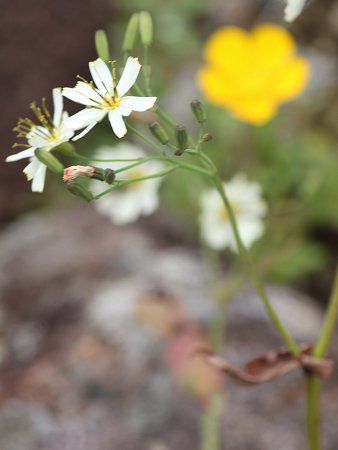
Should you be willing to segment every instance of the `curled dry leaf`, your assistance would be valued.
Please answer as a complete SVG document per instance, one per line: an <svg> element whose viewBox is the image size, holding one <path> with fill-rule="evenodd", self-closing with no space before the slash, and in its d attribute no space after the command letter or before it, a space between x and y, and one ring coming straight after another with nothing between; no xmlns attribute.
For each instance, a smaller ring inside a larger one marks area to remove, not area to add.
<svg viewBox="0 0 338 450"><path fill-rule="evenodd" d="M243 369L239 369L234 367L225 359L205 348L198 351L197 354L203 357L209 364L218 369L237 381L248 385L252 385L264 383L280 377L296 369L302 368L307 372L315 375L321 378L326 378L331 374L333 366L333 361L326 359L318 359L310 356L312 349L312 345L302 345L300 348L300 355L296 357L290 353L288 349L284 348L264 354L251 360L245 365Z"/></svg>

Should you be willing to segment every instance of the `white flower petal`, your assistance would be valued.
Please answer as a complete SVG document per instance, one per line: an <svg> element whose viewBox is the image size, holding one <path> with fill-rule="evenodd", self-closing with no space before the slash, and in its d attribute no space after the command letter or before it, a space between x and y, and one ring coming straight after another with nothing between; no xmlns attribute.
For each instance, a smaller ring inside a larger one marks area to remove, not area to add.
<svg viewBox="0 0 338 450"><path fill-rule="evenodd" d="M70 129L77 130L86 127L91 124L95 122L96 123L103 119L103 118L108 112L101 109L93 108L86 108L73 115L66 119L65 123L67 127L72 128Z"/></svg>
<svg viewBox="0 0 338 450"><path fill-rule="evenodd" d="M83 94L92 100L98 103L102 103L102 97L97 90L93 87L93 83L89 83L81 81L78 81L75 87L78 91L78 92Z"/></svg>
<svg viewBox="0 0 338 450"><path fill-rule="evenodd" d="M36 172L33 178L32 185L32 191L35 192L43 192L45 183L46 171L46 166L40 162L40 166Z"/></svg>
<svg viewBox="0 0 338 450"><path fill-rule="evenodd" d="M81 91L75 87L76 88L64 88L62 92L65 97L77 103L79 103L86 106L98 106L99 103L90 98ZM95 93L95 92L91 87L90 89Z"/></svg>
<svg viewBox="0 0 338 450"><path fill-rule="evenodd" d="M129 91L136 81L140 70L141 66L138 60L138 58L128 57L127 62L117 86L117 93L121 98L125 93Z"/></svg>
<svg viewBox="0 0 338 450"><path fill-rule="evenodd" d="M120 101L119 105L117 108L121 115L126 117L130 115L132 111L132 103L130 100L126 100L126 97L123 97Z"/></svg>
<svg viewBox="0 0 338 450"><path fill-rule="evenodd" d="M29 164L24 168L23 172L26 176L28 181L32 180L36 173L42 163L38 160L38 158L34 156L31 160Z"/></svg>
<svg viewBox="0 0 338 450"><path fill-rule="evenodd" d="M8 156L5 161L7 162L11 162L16 161L34 156L35 149L37 148L33 147L32 147L27 149L12 155Z"/></svg>
<svg viewBox="0 0 338 450"><path fill-rule="evenodd" d="M94 122L89 125L80 133L73 138L73 141L77 141L78 140L87 134L90 130L96 126L97 122Z"/></svg>
<svg viewBox="0 0 338 450"><path fill-rule="evenodd" d="M74 130L66 126L65 121L68 117L68 114L66 117L64 114L66 113L64 113L61 125L59 129L60 137L60 142L58 143L65 142L66 142L70 140L74 134Z"/></svg>
<svg viewBox="0 0 338 450"><path fill-rule="evenodd" d="M264 230L263 216L264 216L267 208L262 196L261 188L258 183L247 180L244 174L238 174L231 180L223 185L233 209L236 219L240 235L244 245L248 247L263 234ZM229 218L221 201L220 197L215 189L211 189L203 193L201 200L201 213L200 218L201 234L206 243L213 248L220 249L228 247L234 251L238 252L236 241L230 225Z"/></svg>
<svg viewBox="0 0 338 450"><path fill-rule="evenodd" d="M306 0L286 0L286 6L284 12L284 18L287 22L291 22L295 20L300 14L302 11L306 3Z"/></svg>
<svg viewBox="0 0 338 450"><path fill-rule="evenodd" d="M112 75L105 62L100 58L99 58L94 61L89 63L89 67L93 80L99 91L102 95L111 94L113 90L113 80Z"/></svg>
<svg viewBox="0 0 338 450"><path fill-rule="evenodd" d="M260 220L251 217L249 218L243 218L239 219L238 223L239 233L244 245L248 248L258 239L263 235L265 228L264 223ZM237 245L235 245L235 249L237 252Z"/></svg>
<svg viewBox="0 0 338 450"><path fill-rule="evenodd" d="M61 122L62 117L63 105L62 91L61 88L54 88L53 91L54 112L53 119L53 123L55 127L59 127Z"/></svg>
<svg viewBox="0 0 338 450"><path fill-rule="evenodd" d="M154 105L157 99L157 97L143 97L131 96L127 96L123 98L121 103L125 101L125 104L130 104L133 111L142 112L151 109Z"/></svg>
<svg viewBox="0 0 338 450"><path fill-rule="evenodd" d="M108 115L110 123L115 134L118 138L122 138L127 132L127 129L121 114L117 107L117 109L110 111Z"/></svg>

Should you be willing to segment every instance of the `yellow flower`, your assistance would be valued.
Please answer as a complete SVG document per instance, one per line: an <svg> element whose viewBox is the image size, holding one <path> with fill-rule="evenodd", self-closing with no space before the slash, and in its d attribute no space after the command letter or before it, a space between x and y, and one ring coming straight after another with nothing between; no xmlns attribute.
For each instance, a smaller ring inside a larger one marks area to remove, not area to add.
<svg viewBox="0 0 338 450"><path fill-rule="evenodd" d="M213 34L206 43L205 50L206 65L201 69L198 75L198 81L201 89L209 101L218 106L228 108L234 116L243 121L256 125L262 125L272 118L276 114L280 104L292 100L301 94L307 84L309 76L309 66L305 59L296 55L296 48L294 40L286 30L276 25L268 24L257 26L250 34L237 27L222 27Z"/></svg>

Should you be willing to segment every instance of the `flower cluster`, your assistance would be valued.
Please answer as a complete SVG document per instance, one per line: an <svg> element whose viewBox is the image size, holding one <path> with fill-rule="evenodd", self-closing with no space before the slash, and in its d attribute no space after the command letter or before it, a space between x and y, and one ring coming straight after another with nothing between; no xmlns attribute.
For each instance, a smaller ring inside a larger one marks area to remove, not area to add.
<svg viewBox="0 0 338 450"><path fill-rule="evenodd" d="M129 96L125 95L136 82L141 66L136 58L129 57L119 82L117 84L114 68L110 71L106 63L100 58L88 64L93 80L92 82L79 81L74 88L57 88L53 90L54 108L54 114L52 118L44 101L41 108L32 103L31 107L37 118L39 125L29 119L20 119L17 126L14 130L18 132L18 137L26 139L27 144L15 144L27 148L23 151L9 156L5 161L10 162L30 157L30 164L23 169L28 179L32 181L32 192L42 192L44 188L46 172L46 165L36 157L36 149L43 149L49 152L72 138L76 140L82 137L107 115L115 135L119 138L123 137L127 131L123 118L129 116L132 111L145 111L152 108L156 101L156 97ZM62 95L87 107L69 118L67 111L63 111L63 102ZM74 137L74 131L84 128L81 133Z"/></svg>
<svg viewBox="0 0 338 450"><path fill-rule="evenodd" d="M149 123L149 130L162 147L145 136L145 141L160 153L157 157L149 156L141 149L130 144L102 147L90 158L78 155L71 146L71 156L82 158L81 163L65 168L50 152L63 150L66 142L79 140L107 116L113 132L117 138L123 138L127 132L126 118L133 112L144 112L154 107L157 98L151 95L146 96L136 83L142 67L137 58L129 56L119 78L115 64L109 60L109 48L102 31L97 36L101 44L100 58L88 63L92 81L81 78L74 87L58 88L53 90L54 108L53 118L49 112L44 100L41 107L31 106L39 124L27 119L20 119L15 131L28 143L18 144L28 148L7 158L8 162L30 157L30 162L23 171L32 183L32 191L43 192L47 167L54 172L63 175L63 180L70 192L89 201L94 199L97 210L111 219L114 224L124 224L154 212L159 203L159 190L163 175L179 167L211 175L214 169L212 161L201 153L201 145L212 137L205 130L206 113L198 100L191 102L191 108L200 128L200 135L197 143L189 136L184 125L174 123L169 118L169 123L175 133L169 133L162 124L156 121ZM275 109L278 102L294 96L300 89L305 78L306 66L302 59L294 57L293 42L287 34L276 27L266 26L255 30L251 37L240 30L233 28L221 29L209 41L206 52L209 65L200 72L201 85L209 97L217 103L229 106L237 116L259 123L268 118ZM237 175L234 179L222 185L228 194L243 242L248 246L262 235L264 228L262 220L266 210L259 186L253 182L248 182L244 175ZM206 244L216 249L229 248L236 252L237 248L228 214L216 189L207 189L202 196L200 222L202 237ZM133 16L127 31L128 36L124 43L124 51L128 52L132 47L138 22ZM143 14L141 34L143 44L146 48L151 41L151 29L148 16ZM85 107L70 117L63 109L63 96ZM178 161L186 152L203 159L200 166ZM145 65L144 72L146 92L150 94L149 67ZM251 83L245 83L245 72L250 64L254 64ZM277 84L262 96L267 83L278 75ZM96 167L81 164L83 160L97 161ZM133 87L140 96L127 95ZM102 181L112 186L102 191ZM170 142L173 134L177 143ZM130 129L141 135L129 124ZM285 74L291 70L288 79ZM276 52L276 42L280 45ZM228 55L224 59L224 49Z"/></svg>

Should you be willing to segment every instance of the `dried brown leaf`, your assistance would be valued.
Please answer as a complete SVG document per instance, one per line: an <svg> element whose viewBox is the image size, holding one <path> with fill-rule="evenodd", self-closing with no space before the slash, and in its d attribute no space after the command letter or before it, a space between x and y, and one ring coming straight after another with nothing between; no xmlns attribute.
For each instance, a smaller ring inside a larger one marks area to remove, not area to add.
<svg viewBox="0 0 338 450"><path fill-rule="evenodd" d="M264 383L280 377L296 369L302 368L307 372L315 375L321 378L326 378L332 373L333 364L331 360L314 358L310 356L312 349L312 345L302 345L300 348L300 355L296 357L290 353L288 349L284 348L266 353L251 360L245 365L243 369L239 369L234 367L225 359L217 355L206 348L200 349L197 353L205 359L209 364L225 373L225 374L239 382L248 385L254 385Z"/></svg>

